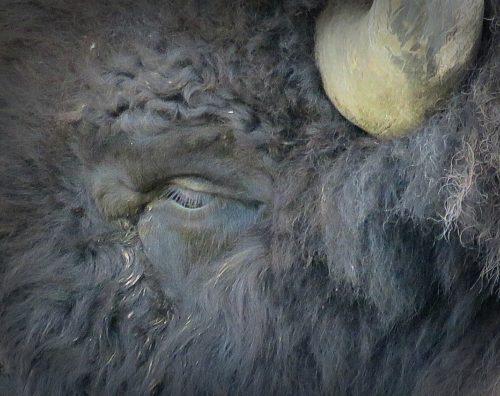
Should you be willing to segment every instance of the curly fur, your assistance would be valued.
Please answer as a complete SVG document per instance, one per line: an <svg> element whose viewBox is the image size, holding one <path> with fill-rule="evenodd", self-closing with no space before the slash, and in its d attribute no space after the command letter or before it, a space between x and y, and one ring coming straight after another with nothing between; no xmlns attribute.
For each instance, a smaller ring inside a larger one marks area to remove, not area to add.
<svg viewBox="0 0 500 396"><path fill-rule="evenodd" d="M390 141L377 141L346 122L325 98L313 57L314 18L323 5L321 1L173 2L22 0L7 1L0 13L0 253L0 394L26 395L292 394L297 395L483 395L500 393L500 257L500 73L499 4L488 0L483 39L477 65L452 99L409 136ZM271 180L269 214L228 241L221 252L186 271L164 271L149 260L134 225L119 226L120 217L134 218L133 206L148 202L139 192L178 166L194 174L204 172L220 182L250 182L262 189ZM168 136L185 135L182 146L169 146ZM269 177L259 179L254 171L257 162Z"/></svg>

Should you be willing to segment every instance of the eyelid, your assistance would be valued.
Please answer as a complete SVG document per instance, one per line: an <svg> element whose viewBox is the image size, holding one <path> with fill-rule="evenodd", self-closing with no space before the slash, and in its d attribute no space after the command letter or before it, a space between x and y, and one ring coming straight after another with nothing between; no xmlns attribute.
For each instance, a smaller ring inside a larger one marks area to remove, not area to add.
<svg viewBox="0 0 500 396"><path fill-rule="evenodd" d="M204 179L197 177L183 177L181 178L176 178L171 180L169 184L177 186L184 189L193 191L197 192L201 192L213 194L218 193L219 188L208 181Z"/></svg>
<svg viewBox="0 0 500 396"><path fill-rule="evenodd" d="M198 210L204 209L217 198L211 194L181 187L179 185L171 184L162 195L162 199L167 200L177 205L181 208L187 210Z"/></svg>
<svg viewBox="0 0 500 396"><path fill-rule="evenodd" d="M162 202L167 202L194 215L196 213L206 215L208 210L215 210L217 207L224 206L226 202L234 201L249 207L259 207L263 202L251 199L244 199L244 191L232 189L226 186L221 186L199 176L179 176L168 180L160 191L156 198L146 206L147 212ZM194 196L195 200L199 200L205 202L204 206L192 208L179 202L172 198L172 193L167 199L167 195L172 192L176 192L182 195Z"/></svg>
<svg viewBox="0 0 500 396"><path fill-rule="evenodd" d="M214 183L204 178L195 176L187 176L185 177L179 177L171 179L168 184L176 186L191 191L209 194L215 197L234 200L241 200L245 193L241 190L236 190L232 188L222 186Z"/></svg>

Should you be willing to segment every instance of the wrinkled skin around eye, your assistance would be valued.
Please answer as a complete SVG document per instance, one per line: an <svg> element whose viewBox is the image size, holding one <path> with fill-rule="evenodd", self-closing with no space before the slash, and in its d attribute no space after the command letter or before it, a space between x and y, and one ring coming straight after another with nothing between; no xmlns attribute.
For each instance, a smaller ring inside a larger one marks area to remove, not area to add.
<svg viewBox="0 0 500 396"><path fill-rule="evenodd" d="M192 268L206 264L226 250L229 243L233 243L241 232L246 230L262 216L263 206L256 203L245 203L238 200L217 195L202 191L196 191L175 185L167 187L165 194L150 203L139 217L138 226L138 233L143 245L144 252L157 272L166 278L170 285L182 285L181 281Z"/></svg>
<svg viewBox="0 0 500 396"><path fill-rule="evenodd" d="M227 257L222 253L231 251L246 234L252 232L252 227L271 207L274 197L270 160L253 145L246 133L230 130L219 125L192 126L189 131L172 129L152 138L135 139L124 134L112 135L114 140L111 150L99 154L96 158L93 149L98 143L90 147L88 180L96 206L105 218L114 223L118 221L120 228L127 227L127 233L138 235L138 249L146 260L145 265L155 274L151 277L160 283L160 289L169 291L168 296L179 302L192 276L207 272L207 266ZM111 132L103 130L104 137L108 138Z"/></svg>

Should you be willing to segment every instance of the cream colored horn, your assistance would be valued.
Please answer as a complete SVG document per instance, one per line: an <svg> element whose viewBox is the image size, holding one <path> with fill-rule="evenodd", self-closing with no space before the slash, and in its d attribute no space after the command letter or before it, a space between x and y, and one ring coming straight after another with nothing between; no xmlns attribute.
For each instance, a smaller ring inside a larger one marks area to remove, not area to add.
<svg viewBox="0 0 500 396"><path fill-rule="evenodd" d="M382 137L399 136L416 127L456 88L469 69L475 57L480 39L484 8L484 0L407 0L331 1L319 18L316 25L316 59L322 78L325 91L338 110L349 120L369 133Z"/></svg>

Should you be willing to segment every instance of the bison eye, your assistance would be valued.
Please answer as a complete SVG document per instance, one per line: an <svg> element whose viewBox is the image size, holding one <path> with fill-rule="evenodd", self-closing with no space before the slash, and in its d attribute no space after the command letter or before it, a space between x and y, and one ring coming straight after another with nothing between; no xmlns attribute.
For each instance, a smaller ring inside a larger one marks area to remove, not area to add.
<svg viewBox="0 0 500 396"><path fill-rule="evenodd" d="M187 211L193 214L212 208L221 202L224 192L221 188L202 178L196 177L179 177L170 180L169 183L158 198L159 201L167 203L174 206L176 210Z"/></svg>
<svg viewBox="0 0 500 396"><path fill-rule="evenodd" d="M162 197L164 200L170 201L184 209L193 210L201 209L205 207L215 199L213 195L206 193L189 189L183 188L179 186L175 185L169 185Z"/></svg>
<svg viewBox="0 0 500 396"><path fill-rule="evenodd" d="M152 199L145 207L142 224L158 221L162 228L169 224L170 229L183 229L212 230L220 228L227 232L240 229L246 224L252 223L261 213L265 205L259 201L246 199L243 191L215 184L206 179L198 177L187 176L170 179L167 185L162 188L156 198Z"/></svg>

